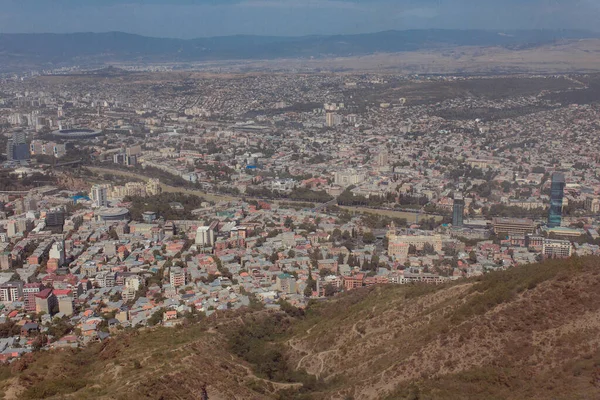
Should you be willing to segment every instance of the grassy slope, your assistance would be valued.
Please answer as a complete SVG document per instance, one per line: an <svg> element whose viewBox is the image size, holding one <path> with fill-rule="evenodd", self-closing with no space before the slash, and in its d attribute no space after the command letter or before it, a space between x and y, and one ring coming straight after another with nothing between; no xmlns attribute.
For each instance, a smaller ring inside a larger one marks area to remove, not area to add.
<svg viewBox="0 0 600 400"><path fill-rule="evenodd" d="M296 354L294 361L330 384L322 395L326 397L347 399L404 398L417 398L454 399L459 394L462 399L496 398L500 399L547 398L565 399L592 398L598 395L600 388L600 317L600 261L596 258L581 258L565 261L553 261L486 276L477 281L469 281L423 294L428 288L383 287L367 290L370 294L352 293L316 310L318 324L297 333L291 342ZM310 316L302 323L311 324Z"/></svg>
<svg viewBox="0 0 600 400"><path fill-rule="evenodd" d="M81 350L37 354L34 361L19 362L0 370L0 385L9 398L75 398L80 399L197 398L200 385L207 382L210 399L296 398L301 399L482 399L584 399L597 397L600 389L600 259L589 257L524 267L442 287L420 286L386 286L354 291L330 301L313 305L303 318L267 314L263 312L240 315L232 313L181 329L163 329L125 334L122 338ZM303 389L293 381L305 382ZM269 382L269 378L287 383ZM303 370L315 377L309 379ZM250 346L244 346L246 336Z"/></svg>
<svg viewBox="0 0 600 400"><path fill-rule="evenodd" d="M207 383L210 399L228 399L235 398L257 399L265 397L247 387L260 380L255 377L248 365L234 357L227 350L221 334L214 328L207 329L203 324L182 328L161 328L149 331L127 333L117 340L91 346L81 351L60 351L38 354L32 362L20 362L3 371L3 377L8 378L3 383L5 393L19 399L53 398L58 399L194 399L199 398L200 386Z"/></svg>

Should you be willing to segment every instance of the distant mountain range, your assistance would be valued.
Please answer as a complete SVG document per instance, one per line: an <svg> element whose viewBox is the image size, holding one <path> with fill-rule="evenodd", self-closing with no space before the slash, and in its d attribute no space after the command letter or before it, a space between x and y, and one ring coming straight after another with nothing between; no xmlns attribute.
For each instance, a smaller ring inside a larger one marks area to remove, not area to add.
<svg viewBox="0 0 600 400"><path fill-rule="evenodd" d="M323 58L367 55L375 53L388 53L440 49L459 46L499 46L518 49L543 45L563 40L591 38L599 38L600 34L588 31L568 30L531 30L509 31L459 30L406 30L350 35L287 37L249 36L237 36L202 38L185 40L181 39L156 38L118 32L99 33L47 34L0 34L0 69L17 65L60 65L93 63L113 61L166 62L184 62L226 60L294 58Z"/></svg>

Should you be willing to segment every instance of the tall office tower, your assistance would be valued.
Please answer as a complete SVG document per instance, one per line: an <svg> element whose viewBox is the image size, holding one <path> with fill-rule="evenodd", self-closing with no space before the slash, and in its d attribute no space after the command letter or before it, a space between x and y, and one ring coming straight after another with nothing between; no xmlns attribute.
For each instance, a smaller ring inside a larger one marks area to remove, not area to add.
<svg viewBox="0 0 600 400"><path fill-rule="evenodd" d="M456 193L454 197L453 208L453 214L452 225L455 227L459 227L463 226L463 220L464 210L465 204L463 196Z"/></svg>
<svg viewBox="0 0 600 400"><path fill-rule="evenodd" d="M17 131L13 133L12 137L15 144L23 143L27 143L26 142L27 137L25 132L23 131Z"/></svg>
<svg viewBox="0 0 600 400"><path fill-rule="evenodd" d="M16 161L25 160L29 159L30 151L29 146L26 140L26 134L23 132L14 132L11 139L10 137L7 142L7 156L8 160L12 160Z"/></svg>
<svg viewBox="0 0 600 400"><path fill-rule="evenodd" d="M550 206L548 218L548 227L552 228L561 226L562 216L562 209L564 192L565 184L565 178L563 173L555 172L552 176L551 187L550 202Z"/></svg>
<svg viewBox="0 0 600 400"><path fill-rule="evenodd" d="M95 207L107 207L108 205L107 194L108 190L106 185L94 185L91 190L91 198Z"/></svg>

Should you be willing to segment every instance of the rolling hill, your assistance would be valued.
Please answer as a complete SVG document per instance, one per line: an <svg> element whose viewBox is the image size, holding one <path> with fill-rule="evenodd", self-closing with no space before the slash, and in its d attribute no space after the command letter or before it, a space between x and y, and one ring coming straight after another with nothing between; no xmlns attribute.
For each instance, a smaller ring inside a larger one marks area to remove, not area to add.
<svg viewBox="0 0 600 400"><path fill-rule="evenodd" d="M549 261L442 286L402 285L376 286L353 291L324 302L315 302L304 312L285 304L280 312L253 309L219 314L176 328L163 328L123 332L115 338L81 349L37 353L0 369L0 387L6 398L97 399L198 399L204 384L210 399L583 399L599 398L600 385L600 259L593 257Z"/></svg>
<svg viewBox="0 0 600 400"><path fill-rule="evenodd" d="M81 65L109 62L190 62L224 60L259 60L289 58L321 58L359 56L380 53L391 53L428 50L465 46L502 47L510 49L530 48L570 39L599 38L598 33L570 30L538 30L505 32L476 30L408 30L349 35L289 37L235 36L191 39L190 40L147 37L119 32L58 34L0 34L0 65L5 67L18 65L55 66L76 64Z"/></svg>

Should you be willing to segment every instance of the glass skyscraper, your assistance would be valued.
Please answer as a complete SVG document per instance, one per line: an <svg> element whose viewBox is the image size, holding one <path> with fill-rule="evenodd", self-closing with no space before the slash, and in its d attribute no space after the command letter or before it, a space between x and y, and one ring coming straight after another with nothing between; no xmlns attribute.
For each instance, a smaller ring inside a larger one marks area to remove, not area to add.
<svg viewBox="0 0 600 400"><path fill-rule="evenodd" d="M453 205L453 214L452 225L455 227L459 227L463 226L463 219L465 203L462 195L455 195Z"/></svg>
<svg viewBox="0 0 600 400"><path fill-rule="evenodd" d="M551 187L550 200L550 206L548 218L548 227L552 228L561 226L562 216L562 210L564 191L565 183L565 179L564 174L557 172L552 175Z"/></svg>

